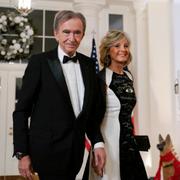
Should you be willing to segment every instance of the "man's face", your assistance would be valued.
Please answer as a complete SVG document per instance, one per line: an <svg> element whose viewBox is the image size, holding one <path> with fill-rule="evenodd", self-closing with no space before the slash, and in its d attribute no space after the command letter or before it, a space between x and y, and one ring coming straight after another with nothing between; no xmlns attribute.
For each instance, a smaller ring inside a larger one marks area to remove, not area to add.
<svg viewBox="0 0 180 180"><path fill-rule="evenodd" d="M62 49L67 55L72 56L76 51L79 46L84 34L83 31L83 25L80 19L76 18L75 18L68 20L61 24L59 24L59 28L58 29L54 31L54 35L56 39L56 40L59 44Z"/></svg>

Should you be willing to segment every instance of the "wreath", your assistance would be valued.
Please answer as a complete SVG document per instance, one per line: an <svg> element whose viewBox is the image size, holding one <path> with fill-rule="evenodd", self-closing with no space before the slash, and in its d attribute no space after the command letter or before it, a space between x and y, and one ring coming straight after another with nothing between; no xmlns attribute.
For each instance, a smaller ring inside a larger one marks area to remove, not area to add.
<svg viewBox="0 0 180 180"><path fill-rule="evenodd" d="M33 39L34 31L27 17L15 12L2 12L4 13L0 13L0 61L21 60L25 59L30 53L30 50L33 43Z"/></svg>

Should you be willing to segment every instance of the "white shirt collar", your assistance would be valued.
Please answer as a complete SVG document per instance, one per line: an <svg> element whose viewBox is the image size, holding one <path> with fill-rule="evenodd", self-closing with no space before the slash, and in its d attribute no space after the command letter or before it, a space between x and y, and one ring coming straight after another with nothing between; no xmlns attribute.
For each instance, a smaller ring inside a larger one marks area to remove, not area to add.
<svg viewBox="0 0 180 180"><path fill-rule="evenodd" d="M58 57L61 63L63 62L64 55L65 56L70 56L66 54L58 44ZM76 55L76 53L75 53L72 57Z"/></svg>

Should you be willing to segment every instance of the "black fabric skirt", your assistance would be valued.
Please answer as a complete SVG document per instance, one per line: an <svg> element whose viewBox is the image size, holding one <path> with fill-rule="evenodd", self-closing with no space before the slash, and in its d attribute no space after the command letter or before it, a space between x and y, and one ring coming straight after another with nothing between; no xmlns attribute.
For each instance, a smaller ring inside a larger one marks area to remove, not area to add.
<svg viewBox="0 0 180 180"><path fill-rule="evenodd" d="M129 151L125 152L121 152L120 155L120 168L121 180L148 180L148 179L144 165L140 154L139 151Z"/></svg>

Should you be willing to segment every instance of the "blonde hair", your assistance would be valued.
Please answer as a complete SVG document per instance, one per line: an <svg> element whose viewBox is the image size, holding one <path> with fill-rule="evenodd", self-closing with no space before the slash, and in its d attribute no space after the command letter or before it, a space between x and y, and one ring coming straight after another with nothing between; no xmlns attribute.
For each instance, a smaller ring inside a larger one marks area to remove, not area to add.
<svg viewBox="0 0 180 180"><path fill-rule="evenodd" d="M100 52L100 62L103 67L107 67L111 64L111 60L109 56L109 52L110 48L112 45L114 43L119 40L123 39L123 38L127 39L127 40L130 45L130 41L128 37L125 33L126 32L124 32L117 30L112 30L110 31L105 35L101 41L99 48ZM132 56L130 51L129 56L129 58L126 64L123 65L126 66L132 61Z"/></svg>

